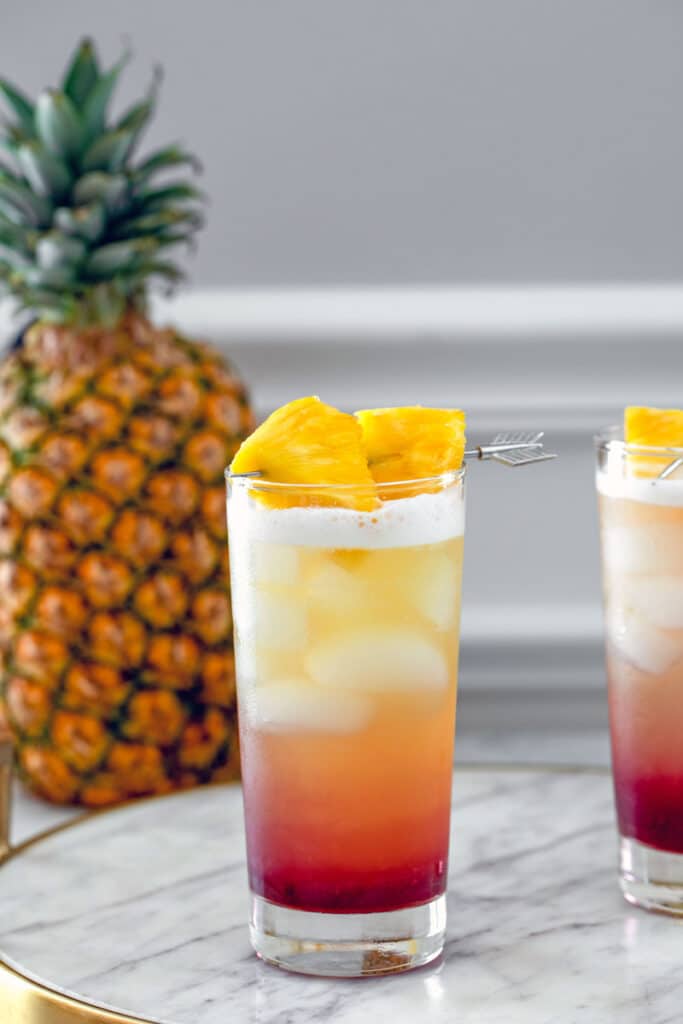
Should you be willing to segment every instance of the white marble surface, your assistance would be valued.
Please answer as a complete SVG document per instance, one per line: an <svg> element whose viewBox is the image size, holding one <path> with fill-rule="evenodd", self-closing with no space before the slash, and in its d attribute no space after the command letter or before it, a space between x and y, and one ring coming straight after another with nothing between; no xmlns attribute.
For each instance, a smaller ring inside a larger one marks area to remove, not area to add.
<svg viewBox="0 0 683 1024"><path fill-rule="evenodd" d="M310 1024L323 1020L338 1024L432 1022L458 1024L666 1024L682 1019L681 923L631 909L623 902L616 884L614 824L610 780L605 771L472 769L459 765L455 777L448 940L445 958L436 965L398 977L348 982L292 977L260 963L250 953L245 925L247 904L239 787L196 791L102 815L39 843L0 870L0 948L7 960L93 1001L170 1024Z"/></svg>

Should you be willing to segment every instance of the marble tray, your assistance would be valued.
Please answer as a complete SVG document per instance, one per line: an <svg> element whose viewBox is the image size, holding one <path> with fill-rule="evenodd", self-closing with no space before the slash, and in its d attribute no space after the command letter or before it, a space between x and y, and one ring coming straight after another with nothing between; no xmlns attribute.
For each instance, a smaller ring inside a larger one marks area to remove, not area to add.
<svg viewBox="0 0 683 1024"><path fill-rule="evenodd" d="M596 771L464 768L456 770L449 897L449 936L444 959L427 968L395 977L344 982L291 976L257 962L250 950L246 932L247 899L240 789L228 786L183 793L92 816L20 848L0 870L0 1022L151 1021L167 1024L308 1024L324 1020L339 1024L442 1022L452 1024L663 1024L683 1019L683 924L632 909L623 902L616 884L614 826L609 776ZM27 990L26 977L39 983Z"/></svg>

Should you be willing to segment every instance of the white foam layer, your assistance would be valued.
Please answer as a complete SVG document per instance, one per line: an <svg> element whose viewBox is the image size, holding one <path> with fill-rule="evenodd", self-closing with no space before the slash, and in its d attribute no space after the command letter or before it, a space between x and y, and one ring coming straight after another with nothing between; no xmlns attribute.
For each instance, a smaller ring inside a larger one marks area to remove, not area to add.
<svg viewBox="0 0 683 1024"><path fill-rule="evenodd" d="M228 508L228 519L232 543L236 545L255 540L278 544L342 549L369 549L403 547L437 543L460 536L465 532L464 494L462 484L455 484L439 492L384 502L377 510L370 512L331 507L301 507L282 509L272 509L265 507L251 496L246 488L235 487Z"/></svg>
<svg viewBox="0 0 683 1024"><path fill-rule="evenodd" d="M649 504L673 507L683 507L683 478L672 478L661 479L628 477L613 473L598 471L596 478L598 492L607 497L625 499Z"/></svg>

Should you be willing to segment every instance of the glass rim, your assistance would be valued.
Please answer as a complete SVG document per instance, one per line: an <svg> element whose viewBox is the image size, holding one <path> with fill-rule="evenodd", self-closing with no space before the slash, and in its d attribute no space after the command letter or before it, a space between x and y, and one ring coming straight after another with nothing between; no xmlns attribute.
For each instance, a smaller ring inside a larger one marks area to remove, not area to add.
<svg viewBox="0 0 683 1024"><path fill-rule="evenodd" d="M464 463L458 470L449 470L433 476L384 482L376 482L365 484L332 482L298 483L265 480L256 474L233 474L228 466L223 472L227 483L259 486L259 489L278 492L304 491L317 493L333 489L343 493L374 492L379 489L383 492L401 489L426 487L437 484L447 486L465 479L466 467Z"/></svg>
<svg viewBox="0 0 683 1024"><path fill-rule="evenodd" d="M674 458L683 458L683 445L679 446L665 445L651 446L626 442L623 438L623 427L615 425L602 428L593 438L595 447L599 451L615 451L635 455L663 456L670 455Z"/></svg>

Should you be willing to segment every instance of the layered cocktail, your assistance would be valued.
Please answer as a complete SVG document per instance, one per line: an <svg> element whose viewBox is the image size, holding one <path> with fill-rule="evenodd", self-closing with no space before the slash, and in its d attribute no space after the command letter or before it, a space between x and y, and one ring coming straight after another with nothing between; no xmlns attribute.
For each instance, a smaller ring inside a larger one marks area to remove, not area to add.
<svg viewBox="0 0 683 1024"><path fill-rule="evenodd" d="M597 482L600 506L610 719L615 797L621 844L621 886L627 899L644 906L676 913L683 913L683 475L676 461L683 453L683 413L638 408L627 410L625 434L615 430L599 439Z"/></svg>
<svg viewBox="0 0 683 1024"><path fill-rule="evenodd" d="M459 440L444 457L456 464L440 473L406 481L405 440L401 461L373 461L372 423L352 430L365 471L358 482L334 480L331 466L324 484L272 481L250 461L236 460L230 480L229 519L241 745L254 947L263 958L303 972L350 974L380 973L425 963L440 953L444 935L464 517L462 414L444 416L440 436ZM340 413L331 409L329 426L333 434ZM257 452L257 465L269 465L268 456ZM313 476L311 464L301 472Z"/></svg>

